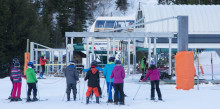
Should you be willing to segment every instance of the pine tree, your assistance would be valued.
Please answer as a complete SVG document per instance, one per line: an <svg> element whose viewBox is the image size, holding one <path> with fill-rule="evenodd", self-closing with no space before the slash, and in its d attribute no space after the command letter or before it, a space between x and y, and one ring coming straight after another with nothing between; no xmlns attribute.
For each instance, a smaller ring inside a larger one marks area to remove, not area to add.
<svg viewBox="0 0 220 109"><path fill-rule="evenodd" d="M128 6L127 0L118 0L115 2L117 6L116 10L117 9L119 8L121 12L122 11L126 11L127 10L127 6Z"/></svg>

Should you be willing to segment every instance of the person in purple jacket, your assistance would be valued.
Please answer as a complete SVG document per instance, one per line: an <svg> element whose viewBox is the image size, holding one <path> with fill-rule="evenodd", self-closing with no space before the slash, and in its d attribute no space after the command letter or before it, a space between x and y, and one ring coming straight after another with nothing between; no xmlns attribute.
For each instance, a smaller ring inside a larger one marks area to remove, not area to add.
<svg viewBox="0 0 220 109"><path fill-rule="evenodd" d="M125 72L122 66L121 67L121 62L120 60L116 60L115 64L117 65L113 68L113 69L112 73L110 77L111 79L114 78L114 91L115 89L114 98L114 104L117 105L118 105L118 101L120 105L124 105L124 96L123 85L125 76ZM120 98L119 100L118 93L120 93Z"/></svg>
<svg viewBox="0 0 220 109"><path fill-rule="evenodd" d="M162 100L162 97L161 92L159 87L160 73L158 69L156 67L153 62L152 62L149 68L145 78L141 81L143 81L147 80L148 77L150 77L151 85L151 100L155 100L155 87L156 85L156 89L158 96L158 100Z"/></svg>

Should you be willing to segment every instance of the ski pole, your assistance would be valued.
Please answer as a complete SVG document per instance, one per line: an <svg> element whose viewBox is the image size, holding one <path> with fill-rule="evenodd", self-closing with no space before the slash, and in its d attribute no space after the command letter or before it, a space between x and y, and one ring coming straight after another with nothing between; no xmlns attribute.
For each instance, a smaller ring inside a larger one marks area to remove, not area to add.
<svg viewBox="0 0 220 109"><path fill-rule="evenodd" d="M102 92L103 92L105 84L105 80L104 79L103 89L102 87ZM104 93L102 93L102 98L104 95Z"/></svg>
<svg viewBox="0 0 220 109"><path fill-rule="evenodd" d="M36 83L37 89L39 99L40 101L40 95L38 87L38 83Z"/></svg>
<svg viewBox="0 0 220 109"><path fill-rule="evenodd" d="M86 81L84 81L84 85L83 92L84 93ZM83 101L83 93L82 95L82 99L81 104Z"/></svg>
<svg viewBox="0 0 220 109"><path fill-rule="evenodd" d="M138 89L133 99L134 100L136 96L139 91L142 84L140 84Z"/></svg>
<svg viewBox="0 0 220 109"><path fill-rule="evenodd" d="M79 101L80 99L80 81L78 85L79 85Z"/></svg>
<svg viewBox="0 0 220 109"><path fill-rule="evenodd" d="M108 93L108 100L110 96L110 91L111 79L110 80ZM108 106L108 102L107 100L107 104Z"/></svg>

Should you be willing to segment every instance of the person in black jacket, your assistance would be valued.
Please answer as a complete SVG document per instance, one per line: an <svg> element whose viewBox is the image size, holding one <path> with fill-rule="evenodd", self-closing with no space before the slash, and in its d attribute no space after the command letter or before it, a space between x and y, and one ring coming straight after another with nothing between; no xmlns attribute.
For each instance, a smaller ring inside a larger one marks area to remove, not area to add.
<svg viewBox="0 0 220 109"><path fill-rule="evenodd" d="M86 96L86 101L87 105L89 102L89 98L92 91L93 91L96 97L96 103L99 103L99 94L98 90L99 82L99 72L95 67L95 65L93 65L93 62L89 71L88 71L84 80L86 81L88 78L88 88L86 94L87 98Z"/></svg>
<svg viewBox="0 0 220 109"><path fill-rule="evenodd" d="M76 89L77 81L79 82L79 76L76 69L75 65L75 61L70 61L70 65L68 66L67 67L64 73L66 78L67 87L66 91L67 95L67 101L70 101L70 97L71 89L73 90L73 97L74 101L76 100L77 88Z"/></svg>

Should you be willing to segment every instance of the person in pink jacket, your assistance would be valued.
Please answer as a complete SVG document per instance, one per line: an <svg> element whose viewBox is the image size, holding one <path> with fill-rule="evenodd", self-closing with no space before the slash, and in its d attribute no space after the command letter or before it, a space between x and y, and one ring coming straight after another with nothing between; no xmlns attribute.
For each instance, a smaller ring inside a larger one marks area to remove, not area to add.
<svg viewBox="0 0 220 109"><path fill-rule="evenodd" d="M121 67L121 62L120 60L116 60L115 64L117 65L113 68L112 73L110 77L111 79L114 78L114 91L115 89L114 97L114 101L115 105L119 105L118 104L119 101L120 105L124 105L124 96L123 85L125 76L125 72L122 66ZM120 93L120 100L118 94L118 93Z"/></svg>
<svg viewBox="0 0 220 109"><path fill-rule="evenodd" d="M149 77L150 77L151 85L151 100L155 100L155 88L156 86L156 90L158 95L158 100L162 100L162 97L161 92L159 86L160 76L160 72L159 71L154 64L155 63L151 63L151 64L146 75L146 76L142 81L148 80L146 79Z"/></svg>

